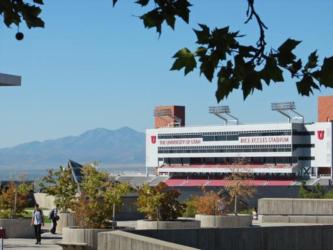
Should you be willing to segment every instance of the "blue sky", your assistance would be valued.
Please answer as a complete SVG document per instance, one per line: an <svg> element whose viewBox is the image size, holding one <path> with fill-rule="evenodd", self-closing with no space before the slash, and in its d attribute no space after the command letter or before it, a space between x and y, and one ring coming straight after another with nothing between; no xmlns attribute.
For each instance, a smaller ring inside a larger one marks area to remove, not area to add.
<svg viewBox="0 0 333 250"><path fill-rule="evenodd" d="M120 0L116 8L112 8L111 0L89 1L71 1L46 1L43 14L47 28L28 30L22 26L21 30L25 33L25 38L21 43L15 40L16 28L6 29L1 23L0 44L0 72L19 74L23 76L23 85L18 88L0 88L0 120L0 147L10 146L27 141L50 139L68 135L76 135L88 129L99 127L115 129L125 125L140 131L153 126L153 110L156 105L166 105L170 104L185 105L187 109L187 124L192 125L217 124L221 121L207 113L208 106L217 105L215 97L216 83L210 83L196 71L185 78L182 72L169 72L173 54L181 47L195 48L195 36L192 30L199 22L221 27L230 24L233 30L239 30L246 35L244 42L255 42L258 36L257 27L254 23L244 25L246 7L245 0L221 0L193 1L190 26L178 21L174 32L164 25L160 39L154 30L146 30L136 16L142 14L143 10L131 1ZM256 0L257 9L268 27L267 38L269 47L276 47L289 37L304 41L296 51L303 59L316 48L321 56L333 56L333 1L288 0L272 1ZM270 102L295 100L300 113L304 114L306 121L314 121L316 117L316 99L318 95L333 95L333 90L323 89L310 97L302 97L297 95L295 83L286 76L286 83L276 84L252 95L244 102L240 91L234 92L223 104L230 106L234 114L244 123L280 121L284 121L283 117L270 111Z"/></svg>

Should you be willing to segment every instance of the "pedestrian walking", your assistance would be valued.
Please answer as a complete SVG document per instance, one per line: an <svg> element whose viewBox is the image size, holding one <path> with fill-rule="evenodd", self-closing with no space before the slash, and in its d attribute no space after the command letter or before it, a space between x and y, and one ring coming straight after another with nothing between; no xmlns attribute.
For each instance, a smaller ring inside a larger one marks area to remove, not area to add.
<svg viewBox="0 0 333 250"><path fill-rule="evenodd" d="M44 226L44 222L43 213L41 209L40 209L38 204L35 204L34 210L32 214L31 226L32 224L34 227L35 235L36 239L36 243L34 244L41 244L41 227Z"/></svg>
<svg viewBox="0 0 333 250"><path fill-rule="evenodd" d="M52 227L50 231L53 235L54 234L56 233L57 221L59 220L58 211L59 205L57 204L55 208L52 209L49 215L49 218L52 222Z"/></svg>

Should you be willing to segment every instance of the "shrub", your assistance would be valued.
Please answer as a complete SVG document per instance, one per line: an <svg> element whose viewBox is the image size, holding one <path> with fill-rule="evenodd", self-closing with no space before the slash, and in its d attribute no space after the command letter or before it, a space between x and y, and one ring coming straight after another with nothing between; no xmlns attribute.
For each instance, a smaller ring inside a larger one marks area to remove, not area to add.
<svg viewBox="0 0 333 250"><path fill-rule="evenodd" d="M151 187L147 184L144 184L139 190L139 195L137 203L138 209L140 212L144 213L147 219L152 220L164 220L162 221L170 220L174 220L181 216L185 208L185 205L180 203L177 199L180 194L178 191L173 189L169 190L167 185L161 181L156 187Z"/></svg>
<svg viewBox="0 0 333 250"><path fill-rule="evenodd" d="M0 218L10 218L23 217L25 213L24 212L25 208L27 208L29 204L28 202L28 198L31 190L32 190L32 185L30 185L26 183L17 184L14 182L10 182L8 185L0 190Z"/></svg>
<svg viewBox="0 0 333 250"><path fill-rule="evenodd" d="M221 215L225 213L226 205L226 203L223 198L221 198L219 194L217 192L211 191L204 191L203 195L199 196L194 200L194 204L196 209L197 214L212 215Z"/></svg>
<svg viewBox="0 0 333 250"><path fill-rule="evenodd" d="M43 178L40 186L47 194L55 196L55 202L59 207L62 212L67 212L73 205L77 191L77 185L73 179L71 169L67 167L67 168L60 166L57 171L51 170L48 171L48 175Z"/></svg>
<svg viewBox="0 0 333 250"><path fill-rule="evenodd" d="M83 167L82 171L83 175L82 181L80 185L80 192L79 196L72 206L75 213L76 220L79 226L86 228L104 228L109 226L115 212L116 207L122 204L121 197L131 190L128 185L123 183L116 183L110 182L107 173L98 171L95 167L87 165Z"/></svg>
<svg viewBox="0 0 333 250"><path fill-rule="evenodd" d="M299 190L299 197L302 198L318 198L316 199L325 198L329 198L330 194L328 193L325 194L325 191L323 187L318 184L313 187L307 187L303 181L302 183Z"/></svg>
<svg viewBox="0 0 333 250"><path fill-rule="evenodd" d="M197 196L194 196L185 201L185 209L183 213L183 216L186 217L195 217L196 213L197 215L197 210L196 206Z"/></svg>

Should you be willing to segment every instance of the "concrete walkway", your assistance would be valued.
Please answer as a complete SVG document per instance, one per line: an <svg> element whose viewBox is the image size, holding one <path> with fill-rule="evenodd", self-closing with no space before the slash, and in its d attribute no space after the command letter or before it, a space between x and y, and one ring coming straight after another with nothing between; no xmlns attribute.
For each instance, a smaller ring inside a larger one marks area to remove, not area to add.
<svg viewBox="0 0 333 250"><path fill-rule="evenodd" d="M5 239L4 242L4 250L8 249L13 250L31 250L38 249L55 250L59 250L63 249L59 246L55 244L60 241L61 241L61 235L53 235L49 233L45 233L43 234L42 235L42 240L41 245L35 245L36 240L34 239L23 239L19 238L13 239ZM1 240L0 242L0 250L1 248Z"/></svg>

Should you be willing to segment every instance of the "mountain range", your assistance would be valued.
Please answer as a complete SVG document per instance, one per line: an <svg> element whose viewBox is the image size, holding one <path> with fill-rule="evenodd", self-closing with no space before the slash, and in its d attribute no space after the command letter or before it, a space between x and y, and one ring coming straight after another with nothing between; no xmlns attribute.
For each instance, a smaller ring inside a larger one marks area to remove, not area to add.
<svg viewBox="0 0 333 250"><path fill-rule="evenodd" d="M36 141L22 144L9 148L4 148L0 149L0 167L5 168L27 169L28 168L34 169L39 168L54 168L66 164L71 159L83 163L96 161L106 166L115 164L126 165L139 164L144 166L145 156L145 134L134 130L128 127L124 127L114 130L99 128L87 131L77 136L70 136L52 140L40 141Z"/></svg>

